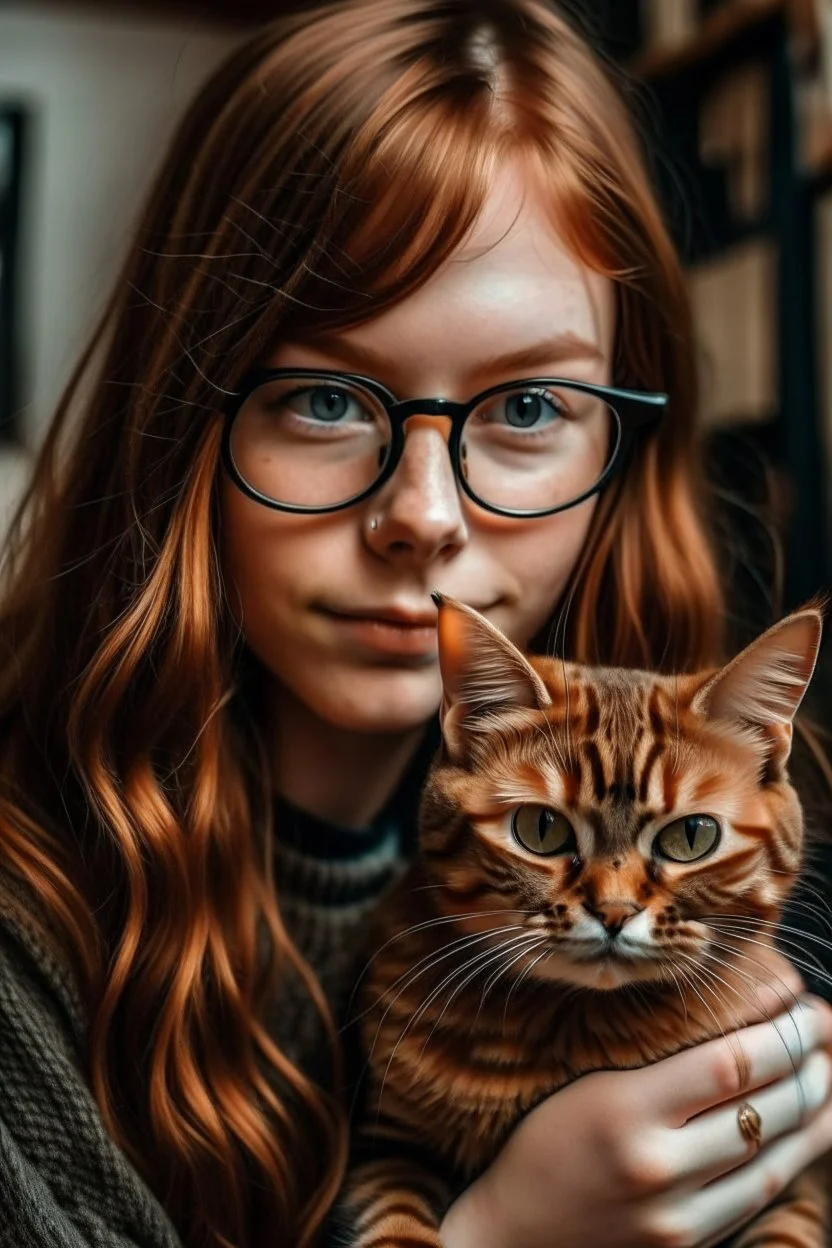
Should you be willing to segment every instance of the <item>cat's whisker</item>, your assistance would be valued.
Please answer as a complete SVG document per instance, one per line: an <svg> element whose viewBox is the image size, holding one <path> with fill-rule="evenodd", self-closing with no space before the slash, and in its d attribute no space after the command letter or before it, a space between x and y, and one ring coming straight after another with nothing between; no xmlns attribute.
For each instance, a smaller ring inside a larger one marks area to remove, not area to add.
<svg viewBox="0 0 832 1248"><path fill-rule="evenodd" d="M829 885L822 870L812 866L810 862L804 860L799 877L795 885L795 897L789 897L787 904L791 905L795 898L800 899L802 893L807 893L814 897L825 911L832 916L832 911L829 900L822 890ZM779 870L769 866L769 872L773 875L785 876L794 880L794 872ZM821 887L815 887L812 881Z"/></svg>
<svg viewBox="0 0 832 1248"><path fill-rule="evenodd" d="M760 967L765 974L761 981L772 988L772 972L756 958L748 953L744 953L734 945L725 945L717 940L711 940L711 948L716 948L735 957L740 957L756 966ZM797 993L791 990L781 976L773 976L783 991L780 1002L784 1009L789 1008L797 1001ZM740 940L757 945L766 950L771 950L771 946L762 941L752 941L750 937L729 931L719 931L713 929L718 935L726 937L730 940ZM787 1001L792 1004L787 1006ZM735 967L737 971L741 968Z"/></svg>
<svg viewBox="0 0 832 1248"><path fill-rule="evenodd" d="M397 1042L396 1049L405 1037L408 1031L421 1017L425 1011L450 983L474 967L477 973L515 945L530 940L538 940L539 932L526 930L504 940L497 946L490 945L486 948L465 959L460 965L454 967L438 984L434 986L418 1008L410 1017ZM493 936L493 931L484 935Z"/></svg>
<svg viewBox="0 0 832 1248"><path fill-rule="evenodd" d="M822 890L826 883L823 868L812 865L811 857L805 857L795 883L795 887L798 895L802 892L807 892L812 894L828 907L828 900ZM782 876L791 879L795 879L795 872L776 868L772 866L768 869L772 875ZM816 885L822 886L818 889Z"/></svg>
<svg viewBox="0 0 832 1248"><path fill-rule="evenodd" d="M470 1030L475 1030L489 986L493 984L517 962L539 947L540 943L545 943L547 938L539 936L537 940L533 943L520 949L508 962L498 967L497 971L490 976L483 990L477 1012ZM472 975L456 988L443 1007L421 1049L419 1059L420 1061L427 1048L429 1042L451 1003L473 977ZM514 953L514 949L509 952Z"/></svg>
<svg viewBox="0 0 832 1248"><path fill-rule="evenodd" d="M702 916L701 922L722 922L741 923L753 926L762 926L777 929L791 930L803 935L803 931L779 920L771 920L757 915L739 914L723 913Z"/></svg>
<svg viewBox="0 0 832 1248"><path fill-rule="evenodd" d="M709 952L706 956L749 981L755 991L761 983L770 987L770 979L766 976L755 977L730 964ZM796 1076L798 1067L789 1045L781 1030L778 1021L767 1009L762 1009L763 1014L778 1034L789 1057L793 1072ZM792 1000L789 1005L780 997L780 1005L793 1021L792 1008L799 1002L796 994L790 993ZM761 967L760 963L754 958L724 946L717 946L741 957L756 966ZM804 1055L802 1037L795 1022L799 1058L802 1062ZM754 1004L734 985L728 985L738 995L749 1004ZM756 1003L759 1008L759 998ZM743 1020L738 1020L740 1026ZM762 971L767 969L761 966Z"/></svg>
<svg viewBox="0 0 832 1248"><path fill-rule="evenodd" d="M510 987L504 1004L503 1017L503 1027L505 1027L508 1007L513 993L531 971L537 963L545 957L551 956L552 949L548 948L532 962L528 966L524 967L519 976L515 977ZM573 987L577 990L577 986L567 985L560 985L561 991ZM568 995L569 997L574 994L566 991L562 999L566 1000Z"/></svg>
<svg viewBox="0 0 832 1248"><path fill-rule="evenodd" d="M575 755L571 735L571 692L568 677L565 659L561 658L561 666L565 689L566 705L565 717L566 741L569 764L574 765Z"/></svg>
<svg viewBox="0 0 832 1248"><path fill-rule="evenodd" d="M472 965L489 956L491 949L486 949L480 951L471 958L463 962L462 966L454 968L431 992L428 997L416 1011L411 1015L397 1039L388 1059L379 1089L376 1114L377 1120L380 1113L385 1083L389 1074L391 1065L398 1049L409 1030L436 996L459 975L464 973ZM377 1029L368 1059L369 1063L384 1022L393 1004L392 1002L386 1009Z"/></svg>
<svg viewBox="0 0 832 1248"><path fill-rule="evenodd" d="M674 969L666 965L665 969L671 977L678 993L683 1006L685 1022L687 1023L688 1019L688 1007L687 1000Z"/></svg>
<svg viewBox="0 0 832 1248"><path fill-rule="evenodd" d="M401 984L400 988L388 1003L380 1019L371 1051L389 1012L401 996L419 978L443 961L475 945L484 943L494 936L507 932L529 930L522 925L512 925L488 930L484 933L466 934L438 950L433 950L412 966L390 985L386 986L382 994L371 1003L361 1014L349 1021L355 1023L381 1005L388 995Z"/></svg>
<svg viewBox="0 0 832 1248"><path fill-rule="evenodd" d="M823 982L832 986L832 975L819 964L813 965L805 959L812 954L800 957L789 951L788 957L796 968L816 976ZM723 929L722 934L734 939L757 945L769 951L770 946L761 941L756 940L740 932ZM799 950L801 947L784 940L782 944L791 944ZM806 951L800 950L804 955Z"/></svg>
<svg viewBox="0 0 832 1248"><path fill-rule="evenodd" d="M758 987L768 982L761 976L742 975L750 981L757 997L756 1001L752 1002L733 985L733 991L747 1002L760 1008L766 1020L770 1023L777 1033L789 1058L793 1073L797 1074L798 1064L795 1059L792 1049L781 1029L781 1025L776 1017L765 1008L760 1007ZM801 1035L793 1016L792 1010L797 1001L796 996L790 1005L781 1000L781 1007L794 1024L799 1058L802 1061L804 1055ZM739 974L739 968L733 966L729 968ZM738 1020L738 1027L745 1020ZM753 959L747 959L758 965ZM725 964L719 959L720 964Z"/></svg>
<svg viewBox="0 0 832 1248"><path fill-rule="evenodd" d="M771 972L760 963L758 959L730 945L725 945L718 941L712 941L708 949L704 951L705 956L710 958L726 968L750 980L754 986L762 983L778 992L778 999L783 1010L788 1011L798 1002L798 996L788 986L780 976L775 975L776 987L772 982ZM765 972L765 976L756 977L738 967L713 953L714 948L735 957L751 963ZM770 1015L766 1011L766 1017L770 1019Z"/></svg>
<svg viewBox="0 0 832 1248"><path fill-rule="evenodd" d="M800 873L795 886L797 898L803 892L809 893L816 898L828 913L832 913L829 900L822 889L827 883L822 870L812 866L810 860L804 860ZM770 867L769 874L794 878L794 872ZM822 887L818 888L811 883L813 879ZM792 903L793 898L789 897L788 905Z"/></svg>
<svg viewBox="0 0 832 1248"><path fill-rule="evenodd" d="M815 934L806 932L792 925L760 919L748 919L730 916L721 916L719 922L723 924L728 923L743 930L765 928L777 935L781 933L789 933L812 942L832 952L832 942ZM710 927L716 927L716 923L706 919Z"/></svg>
<svg viewBox="0 0 832 1248"><path fill-rule="evenodd" d="M729 937L743 937L748 938L749 933L754 933L775 939L780 946L791 951L795 950L804 958L810 960L816 971L823 975L831 973L812 949L806 948L802 942L806 935L798 929L785 929L794 932L801 937L801 941L796 941L783 933L783 929L776 927L772 930L760 932L759 928L752 925L719 925L710 923L711 929ZM826 948L826 942L818 941L822 946ZM788 957L794 958L790 951Z"/></svg>
<svg viewBox="0 0 832 1248"><path fill-rule="evenodd" d="M683 955L691 973L695 972L703 979L710 983L712 991L726 1010L731 1010L731 1018L734 1028L741 1028L745 1020L732 1010L723 992L714 985L718 984L727 989L746 1004L759 1007L759 1002L752 1001L738 986L725 979L710 967L705 966L688 955ZM749 974L729 965L708 951L704 951L706 957L720 966L738 973L751 984L753 990L758 983ZM763 1012L768 1021L773 1021L770 1014L764 1008ZM728 1034L723 1031L723 1035L730 1046L731 1041Z"/></svg>
<svg viewBox="0 0 832 1248"><path fill-rule="evenodd" d="M804 891L816 897L818 901L828 909L831 907L828 898L823 890L828 887L828 880L825 873L825 867L816 866L812 865L811 860L807 861L804 859L795 889L798 896Z"/></svg>
<svg viewBox="0 0 832 1248"><path fill-rule="evenodd" d="M705 1006L706 1010L710 1008L700 993L697 992L695 981L693 975L693 966L690 966L687 972L679 965L678 969L683 978L685 984L689 990L693 990ZM705 969L699 964L695 969L700 981L707 990L714 993L717 997L721 999L718 989L714 989L713 983L708 981L713 977L707 976ZM712 1009L710 1014L714 1015Z"/></svg>
<svg viewBox="0 0 832 1248"><path fill-rule="evenodd" d="M820 961L810 951L805 951L798 945L793 942L781 938L779 943L782 951L793 965L800 969L816 976L828 983L832 983L832 977ZM719 934L731 940L737 939L749 942L751 938L740 933L727 931L723 931Z"/></svg>
<svg viewBox="0 0 832 1248"><path fill-rule="evenodd" d="M705 951L705 956L707 960L738 975L750 985L752 991L758 995L756 1001L740 990L739 986L725 979L710 967L702 967L703 972L721 984L741 1000L752 1007L760 1008L758 988L762 981L737 967L730 964L710 951ZM737 1029L743 1025L743 1018L733 1013L732 1020ZM764 1009L762 1011L768 1021L773 1022L772 1017L768 1011ZM781 1004L784 1009L788 1008L781 998ZM728 1008L727 1003L723 996L723 1004Z"/></svg>
<svg viewBox="0 0 832 1248"><path fill-rule="evenodd" d="M689 986L698 998L715 1023L717 1029L717 1033L727 1039L727 1034L721 1021L713 1009L699 990L693 976L684 976L684 972L681 972L685 978ZM702 969L701 966L691 963L690 970L695 968L701 976ZM687 955L681 954L685 959Z"/></svg>
<svg viewBox="0 0 832 1248"><path fill-rule="evenodd" d="M552 657L556 659L560 638L562 637L565 654L566 632L566 627L570 610L572 605L580 575L575 575L556 620L550 630L548 643L551 649Z"/></svg>
<svg viewBox="0 0 832 1248"><path fill-rule="evenodd" d="M399 1048L411 1029L421 1018L432 1003L451 982L474 966L473 970L460 987L464 987L473 978L498 958L514 943L528 939L533 935L537 939L537 934L529 932L511 937L495 950L489 949L480 952L450 973L431 992L419 1007L411 1016L400 1034L390 1054L381 1083L378 1098L377 1115L380 1111L384 1088L391 1067Z"/></svg>
<svg viewBox="0 0 832 1248"><path fill-rule="evenodd" d="M494 953L493 957L477 966L458 988L454 990L454 995L468 984L487 966L494 962L499 962L505 952L514 952L518 945L531 937L531 943L523 947L520 951L520 957L529 950L537 948L541 940L546 938L540 936L539 932L528 932L525 937L516 937L500 946ZM450 999L443 1007L436 1022L440 1021L450 1003ZM499 967L498 972L504 968ZM425 1004L430 1004L430 999Z"/></svg>
<svg viewBox="0 0 832 1248"><path fill-rule="evenodd" d="M489 929L483 932L473 933L468 932L451 942L433 950L411 966L391 984L386 985L381 997L373 1004L378 1006L384 998L401 984L408 988L423 974L445 959L474 945L487 942L496 935L513 932L530 931L524 924L511 924Z"/></svg>
<svg viewBox="0 0 832 1248"><path fill-rule="evenodd" d="M447 957L454 953L461 953L471 946L497 934L515 929L511 927L492 929L485 933L464 936L453 942L450 947L444 946L441 952L433 951L424 957L401 978L409 977L406 983L387 1005L378 1023L366 1058L356 1083L357 1088L371 1064L385 1022L389 1013L401 996L421 974L426 973ZM391 991L401 981L397 980L372 1004L349 1022L353 1024L363 1018L383 1001L387 991ZM427 963L417 975L411 973L423 963ZM440 984L440 989L448 980L453 978L454 972ZM490 951L486 949L474 957L486 955ZM468 961L463 964L462 970L472 963ZM379 1093L379 1103L380 1108L381 1093Z"/></svg>
<svg viewBox="0 0 832 1248"><path fill-rule="evenodd" d="M478 1019L488 994L496 984L501 976L508 972L514 965L529 953L532 952L542 944L547 944L549 939L548 935L543 934L540 938L537 945L533 945L528 949L524 949L496 972L491 975L484 985L476 1017Z"/></svg>
<svg viewBox="0 0 832 1248"><path fill-rule="evenodd" d="M555 736L551 721L545 716L540 730L546 734L555 760L558 765L561 769L565 769L566 763L560 743Z"/></svg>
<svg viewBox="0 0 832 1248"><path fill-rule="evenodd" d="M795 893L787 899L786 906L790 907L799 902L807 903L807 899L801 894L809 894L816 899L821 910L832 919L832 907L828 898L822 890L828 887L826 877L822 872L805 860L795 886ZM771 865L767 870L769 875L781 875L795 880L795 872L779 870ZM822 886L818 889L811 884L812 879Z"/></svg>
<svg viewBox="0 0 832 1248"><path fill-rule="evenodd" d="M531 974L538 963L550 957L554 951L550 948L546 948L523 969L518 977L514 980L507 996L503 1011L502 1022L503 1029L506 1024L508 1007L512 994L525 978ZM559 984L561 996L561 1002L565 1003L582 990L578 984Z"/></svg>
<svg viewBox="0 0 832 1248"><path fill-rule="evenodd" d="M815 922L832 936L832 916L830 912L824 913L819 906L804 899L792 898L787 905L785 913L793 911Z"/></svg>
<svg viewBox="0 0 832 1248"><path fill-rule="evenodd" d="M532 914L536 912L531 909L521 909L510 907L500 907L495 909L485 910L481 909L458 914L436 916L400 930L375 952L374 957L395 941L417 932L445 924L487 916L500 915L510 913Z"/></svg>
<svg viewBox="0 0 832 1248"><path fill-rule="evenodd" d="M724 945L716 940L712 945L729 954L734 958L740 957L744 962L751 962L751 965L760 968L762 975L753 977L755 985L762 983L768 987L772 987L770 970L749 953L744 953L731 945ZM787 1001L780 997L781 1008L792 1017L792 1008L796 1006L800 998L777 976L789 1000ZM763 1011L767 1019L773 1026L777 1026L775 1020L768 1011ZM802 1058L803 1054L802 1042L799 1031L797 1032L798 1045ZM730 969L742 975L741 968L731 963ZM785 1037L782 1043L786 1043ZM727 967L728 963L723 962ZM747 978L751 976L742 976Z"/></svg>
<svg viewBox="0 0 832 1248"><path fill-rule="evenodd" d="M395 942L413 934L438 926L470 919L477 919L482 916L492 916L500 914L532 914L536 911L529 909L524 910L508 907L498 909L473 911L468 913L434 917L398 931L376 950L372 954L360 972L353 987L347 1007L348 1012L355 996L367 972L378 957Z"/></svg>
<svg viewBox="0 0 832 1248"><path fill-rule="evenodd" d="M713 983L718 983L752 1007L760 1008L759 1000L754 1001L736 985L725 979L710 967L705 966L688 955L684 955L691 970L695 968L700 975L707 978ZM739 975L751 985L752 990L756 990L761 980L720 958L709 949L703 951L705 959L729 971ZM743 1019L734 1013L733 1022L737 1029L743 1025ZM730 1008L723 994L718 989L713 988L726 1008ZM770 1013L765 1008L761 1011L769 1021L774 1022ZM784 1009L788 1009L786 1002L781 998L781 1004ZM792 995L793 1001L797 999Z"/></svg>
<svg viewBox="0 0 832 1248"><path fill-rule="evenodd" d="M530 975L536 965L552 955L552 949L546 949L533 960L521 973L515 983L521 982L527 975ZM562 1000L565 1000L574 995L579 991L579 987L575 985L571 986L571 990L564 993ZM504 1010L504 1022L505 1020L505 1008Z"/></svg>

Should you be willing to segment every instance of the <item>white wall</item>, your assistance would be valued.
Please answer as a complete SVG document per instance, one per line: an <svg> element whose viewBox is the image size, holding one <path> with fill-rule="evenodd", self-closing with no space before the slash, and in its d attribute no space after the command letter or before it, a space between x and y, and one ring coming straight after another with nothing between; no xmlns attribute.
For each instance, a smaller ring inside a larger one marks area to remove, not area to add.
<svg viewBox="0 0 832 1248"><path fill-rule="evenodd" d="M41 437L62 388L112 285L139 202L178 116L201 79L237 39L232 32L159 17L110 16L103 5L98 9L15 0L0 7L0 100L28 105L32 115L23 207L22 269L19 282L21 336L24 350L23 413L24 446L13 452L0 447L0 530L25 477L30 451Z"/></svg>

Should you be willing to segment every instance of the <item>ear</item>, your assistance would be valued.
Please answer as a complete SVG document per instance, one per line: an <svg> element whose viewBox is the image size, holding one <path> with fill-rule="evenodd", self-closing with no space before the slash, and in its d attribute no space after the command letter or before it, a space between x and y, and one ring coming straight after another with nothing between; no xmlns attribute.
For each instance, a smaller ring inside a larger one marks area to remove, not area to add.
<svg viewBox="0 0 832 1248"><path fill-rule="evenodd" d="M808 607L789 616L771 628L707 681L694 698L692 707L711 717L738 721L763 728L773 741L779 741L781 758L787 755L791 740L792 721L800 705L814 671L822 632L822 615L818 608Z"/></svg>
<svg viewBox="0 0 832 1248"><path fill-rule="evenodd" d="M498 629L475 610L455 600L435 592L432 596L439 610L438 627L439 661L443 684L442 733L451 758L459 759L466 754L466 738L496 712L518 708L543 708L552 702L542 680L519 650Z"/></svg>

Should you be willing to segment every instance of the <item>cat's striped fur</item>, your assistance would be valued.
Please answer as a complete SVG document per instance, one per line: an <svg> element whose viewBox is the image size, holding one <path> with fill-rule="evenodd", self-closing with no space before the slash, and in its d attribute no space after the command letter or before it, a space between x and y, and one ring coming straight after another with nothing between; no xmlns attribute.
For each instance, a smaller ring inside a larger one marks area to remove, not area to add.
<svg viewBox="0 0 832 1248"><path fill-rule="evenodd" d="M381 915L356 1009L366 1063L363 1120L341 1211L349 1242L359 1248L436 1248L442 1213L463 1184L485 1169L522 1115L567 1082L593 1070L639 1066L738 1025L737 1004L754 996L756 942L768 943L801 864L802 816L786 772L793 716L814 667L821 624L812 607L773 628L720 673L673 677L525 659L492 625L458 603L440 604L440 655L444 681L443 752L433 769L422 804L420 858ZM809 1175L734 1240L743 1248L772 1243L821 1248L829 1234L829 1212L815 1175ZM718 825L719 841L701 858L683 863L663 856L662 846L691 855L715 833L710 819ZM543 808L567 817L573 839L551 815L535 816ZM695 815L702 820L661 833L678 819Z"/></svg>

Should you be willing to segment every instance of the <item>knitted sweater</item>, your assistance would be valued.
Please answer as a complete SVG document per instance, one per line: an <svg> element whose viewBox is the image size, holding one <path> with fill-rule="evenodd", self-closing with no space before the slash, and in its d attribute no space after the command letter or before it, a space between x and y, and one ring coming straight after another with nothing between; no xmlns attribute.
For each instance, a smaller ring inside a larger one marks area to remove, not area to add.
<svg viewBox="0 0 832 1248"><path fill-rule="evenodd" d="M85 1018L71 975L31 922L31 903L11 880L0 880L0 1248L183 1248L180 1238L159 1202L106 1132L84 1075ZM341 1013L349 997L369 914L404 868L411 845L417 799L429 755L425 747L389 807L363 833L329 826L278 801L275 822L278 841L276 876L286 926L321 980L335 1011ZM284 991L265 1021L277 1042L313 1074L324 1069L316 1014L303 994Z"/></svg>

